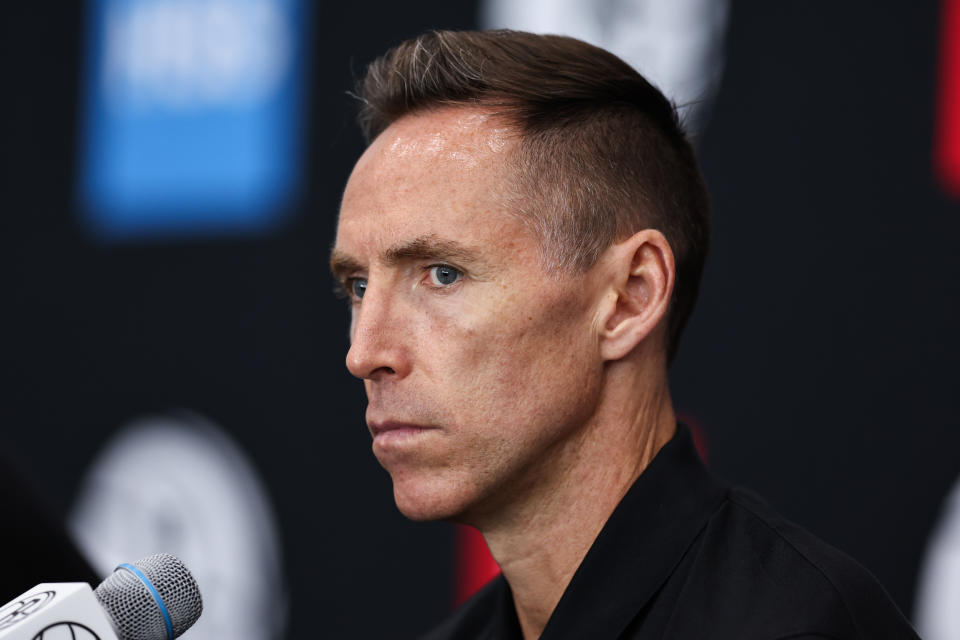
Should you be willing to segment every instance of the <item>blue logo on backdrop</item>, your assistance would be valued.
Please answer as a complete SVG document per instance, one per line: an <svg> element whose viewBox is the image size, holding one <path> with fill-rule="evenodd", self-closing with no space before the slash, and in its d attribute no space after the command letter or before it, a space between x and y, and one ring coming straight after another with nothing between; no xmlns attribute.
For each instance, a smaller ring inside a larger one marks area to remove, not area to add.
<svg viewBox="0 0 960 640"><path fill-rule="evenodd" d="M291 202L300 181L299 129L304 55L304 7L301 0L94 0L90 3L86 117L80 171L82 204L87 223L97 235L109 239L259 231L270 226Z"/></svg>

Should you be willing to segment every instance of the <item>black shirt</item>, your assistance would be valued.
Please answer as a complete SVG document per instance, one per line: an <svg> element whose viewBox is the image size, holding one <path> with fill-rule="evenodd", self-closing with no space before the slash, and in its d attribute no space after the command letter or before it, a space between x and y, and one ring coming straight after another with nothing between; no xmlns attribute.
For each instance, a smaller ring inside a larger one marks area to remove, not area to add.
<svg viewBox="0 0 960 640"><path fill-rule="evenodd" d="M852 559L774 513L764 502L749 492L722 484L705 469L695 450L689 431L681 425L673 439L663 447L614 511L574 575L542 633L541 640L581 639L636 639L799 640L803 639L864 640L918 638L876 579ZM427 636L425 640L522 640L508 582L501 576L485 587L443 624Z"/></svg>

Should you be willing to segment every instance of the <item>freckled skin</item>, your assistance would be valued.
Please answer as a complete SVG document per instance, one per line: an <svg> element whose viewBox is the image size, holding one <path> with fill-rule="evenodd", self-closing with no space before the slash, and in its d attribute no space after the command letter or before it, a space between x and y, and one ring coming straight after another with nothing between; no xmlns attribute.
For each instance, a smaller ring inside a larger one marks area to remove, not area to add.
<svg viewBox="0 0 960 640"><path fill-rule="evenodd" d="M549 274L541 260L537 241L505 208L514 139L502 124L473 109L452 108L403 117L380 135L359 160L347 184L339 219L336 250L355 259L363 268L353 276L368 279L364 297L353 303L348 369L363 380L368 398L367 423L396 421L434 427L409 439L375 439L373 452L392 477L396 502L402 512L412 519L452 519L477 524L540 491L570 463L569 452L596 407L604 373L593 326L600 290L591 286L590 274ZM478 252L482 265L452 265L464 271L464 278L449 287L435 287L428 279L429 259L392 262L381 258L390 247L419 236L455 241Z"/></svg>

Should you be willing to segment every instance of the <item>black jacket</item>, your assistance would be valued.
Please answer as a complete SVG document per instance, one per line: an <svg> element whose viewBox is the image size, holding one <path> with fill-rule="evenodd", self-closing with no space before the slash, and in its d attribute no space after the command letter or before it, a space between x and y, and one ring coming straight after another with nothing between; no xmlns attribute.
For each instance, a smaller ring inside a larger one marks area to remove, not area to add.
<svg viewBox="0 0 960 640"><path fill-rule="evenodd" d="M766 640L808 639L859 640L905 639L918 637L874 577L856 562L775 513L754 494L719 483L702 465L687 429L681 426L620 502L579 567L544 629L541 640L667 639ZM522 639L508 583L501 576L495 579L428 636L426 640L518 640Z"/></svg>

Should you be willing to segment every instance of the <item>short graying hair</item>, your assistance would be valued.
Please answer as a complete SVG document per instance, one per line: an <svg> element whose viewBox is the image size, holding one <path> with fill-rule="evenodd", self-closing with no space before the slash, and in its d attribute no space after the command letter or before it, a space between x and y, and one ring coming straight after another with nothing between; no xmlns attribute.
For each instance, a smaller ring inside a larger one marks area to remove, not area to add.
<svg viewBox="0 0 960 640"><path fill-rule="evenodd" d="M358 119L368 143L402 116L442 106L480 106L506 119L521 135L515 159L518 191L523 197L514 199L520 215L540 237L546 258L557 268L588 270L608 247L644 228L656 228L665 235L676 257L676 279L668 322L668 361L675 355L682 331L695 303L709 242L709 199L693 150L671 103L633 68L609 52L573 38L502 30L498 31L434 31L404 42L370 64L356 92L362 103Z"/></svg>

